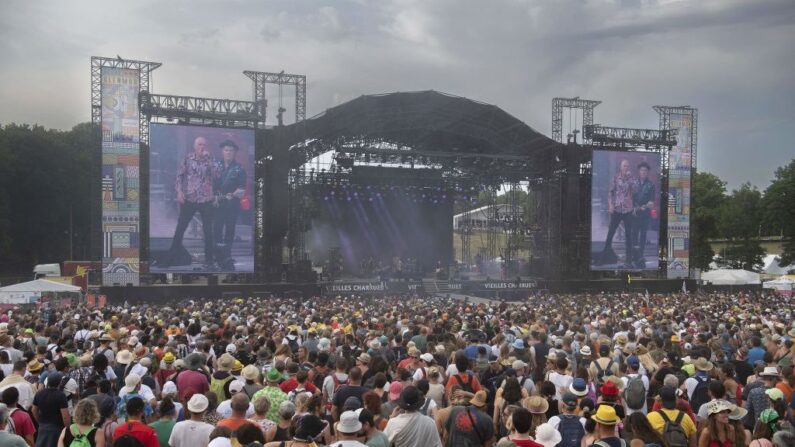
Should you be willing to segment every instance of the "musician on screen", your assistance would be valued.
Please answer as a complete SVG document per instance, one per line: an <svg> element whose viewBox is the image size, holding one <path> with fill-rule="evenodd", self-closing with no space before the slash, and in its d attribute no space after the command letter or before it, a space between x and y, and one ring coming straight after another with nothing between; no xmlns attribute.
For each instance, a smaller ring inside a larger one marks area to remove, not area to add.
<svg viewBox="0 0 795 447"><path fill-rule="evenodd" d="M611 181L608 194L608 211L610 219L605 245L599 259L600 264L610 264L617 263L618 258L612 248L612 242L619 225L623 223L625 239L626 266L631 266L633 257L632 241L634 218L633 212L634 210L633 197L637 187L637 180L632 174L629 161L625 159L620 162L619 172Z"/></svg>
<svg viewBox="0 0 795 447"><path fill-rule="evenodd" d="M231 257L231 250L235 235L235 227L241 208L240 200L244 195L246 183L246 173L236 160L237 153L239 149L236 143L230 140L225 140L220 144L223 159L219 177L215 181L215 188L217 200L216 218L214 228L214 236L216 243L223 243L222 250L226 258Z"/></svg>
<svg viewBox="0 0 795 447"><path fill-rule="evenodd" d="M185 231L196 213L200 215L203 230L205 259L204 266L206 270L217 270L213 253L214 243L213 239L214 205L215 198L213 189L214 183L220 174L220 164L215 160L207 149L207 140L203 137L197 137L194 141L192 151L185 155L178 168L175 185L176 191L176 199L180 206L178 220L171 246L169 250L172 260L178 257L178 253L185 250L182 244Z"/></svg>
<svg viewBox="0 0 795 447"><path fill-rule="evenodd" d="M647 242L647 232L651 218L652 209L654 208L655 186L649 178L650 168L649 164L643 160L637 167L639 176L637 186L633 196L634 216L635 223L634 228L635 234L632 239L638 247L634 257L636 266L640 268L646 268L646 263L644 257L644 253Z"/></svg>

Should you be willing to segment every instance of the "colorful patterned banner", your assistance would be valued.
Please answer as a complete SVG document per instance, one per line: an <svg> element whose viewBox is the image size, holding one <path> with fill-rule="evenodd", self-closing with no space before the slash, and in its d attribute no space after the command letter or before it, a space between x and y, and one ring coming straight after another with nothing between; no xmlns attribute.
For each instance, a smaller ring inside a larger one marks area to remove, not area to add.
<svg viewBox="0 0 795 447"><path fill-rule="evenodd" d="M678 129L677 145L671 148L669 155L669 192L668 215L668 278L683 278L689 276L690 205L692 167L693 113L679 113L671 112L669 116L669 129Z"/></svg>
<svg viewBox="0 0 795 447"><path fill-rule="evenodd" d="M103 209L103 285L139 285L139 219L139 160L140 148L138 95L140 88L139 70L104 67L101 69L102 117L102 174L101 185Z"/></svg>

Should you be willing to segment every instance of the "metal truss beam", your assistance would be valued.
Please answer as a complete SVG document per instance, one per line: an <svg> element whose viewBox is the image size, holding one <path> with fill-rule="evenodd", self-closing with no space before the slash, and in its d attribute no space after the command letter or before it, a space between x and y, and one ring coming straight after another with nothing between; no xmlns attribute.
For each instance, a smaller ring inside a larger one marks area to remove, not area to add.
<svg viewBox="0 0 795 447"><path fill-rule="evenodd" d="M204 124L213 123L233 127L254 127L260 120L262 116L259 109L260 103L248 101L168 95L159 95L143 92L140 96L140 104L141 110L145 115L181 119L190 122L196 122Z"/></svg>
<svg viewBox="0 0 795 447"><path fill-rule="evenodd" d="M567 98L555 97L552 101L552 139L563 144L563 108L575 109L579 109L583 110L583 126L593 125L593 111L602 101L581 99L579 97ZM590 141L584 135L584 142Z"/></svg>
<svg viewBox="0 0 795 447"><path fill-rule="evenodd" d="M698 109L688 106L665 106L657 105L652 107L659 115L659 128L662 130L670 130L670 118L671 114L676 114L691 115L692 119L691 146L691 167L696 170L697 164L698 122Z"/></svg>
<svg viewBox="0 0 795 447"><path fill-rule="evenodd" d="M262 105L262 123L265 124L266 102L266 84L285 85L290 85L295 86L295 122L299 123L306 120L306 76L295 74L251 71L247 70L242 72L254 82L254 101Z"/></svg>
<svg viewBox="0 0 795 447"><path fill-rule="evenodd" d="M584 138L600 143L624 145L668 146L672 146L676 144L676 137L677 133L675 129L662 130L652 129L643 129L612 127L608 127L597 125L584 126Z"/></svg>

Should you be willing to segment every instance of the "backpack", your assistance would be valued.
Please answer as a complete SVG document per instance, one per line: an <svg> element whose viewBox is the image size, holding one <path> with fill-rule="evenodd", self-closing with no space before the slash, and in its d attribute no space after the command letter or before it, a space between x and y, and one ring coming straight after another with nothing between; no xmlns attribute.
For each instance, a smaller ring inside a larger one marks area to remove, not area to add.
<svg viewBox="0 0 795 447"><path fill-rule="evenodd" d="M128 424L128 431L118 438L113 442L113 447L145 447L139 440L131 435L129 430L132 428L132 424Z"/></svg>
<svg viewBox="0 0 795 447"><path fill-rule="evenodd" d="M299 347L298 340L298 336L293 336L296 338L291 339L289 335L285 338L287 339L287 344L293 356L297 356Z"/></svg>
<svg viewBox="0 0 795 447"><path fill-rule="evenodd" d="M561 440L557 445L557 447L578 447L581 445L581 441L585 434L585 431L580 421L578 416L572 415L559 415L560 421L558 429L561 435Z"/></svg>
<svg viewBox="0 0 795 447"><path fill-rule="evenodd" d="M73 439L69 445L69 447L91 447L90 440L89 442L88 435L94 430L93 428L88 431L82 434L76 424L72 424L69 429L73 437Z"/></svg>
<svg viewBox="0 0 795 447"><path fill-rule="evenodd" d="M19 410L18 408L13 408L9 413L7 419L7 423L6 432L10 433L11 434L16 434L15 424L13 420L12 416L15 412Z"/></svg>
<svg viewBox="0 0 795 447"><path fill-rule="evenodd" d="M234 376L230 375L223 379L217 379L214 377L212 377L209 390L215 393L219 400L219 401L224 400L229 397L226 391L226 384L232 380Z"/></svg>
<svg viewBox="0 0 795 447"><path fill-rule="evenodd" d="M329 402L331 402L339 389L340 388L344 385L347 385L348 381L347 378L345 381L341 381L337 378L336 373L332 373L331 375L333 382L334 386L332 395L330 396L329 397Z"/></svg>
<svg viewBox="0 0 795 447"><path fill-rule="evenodd" d="M605 378L608 374L608 372L612 373L612 367L614 363L612 359L610 359L605 369L601 367L598 361L594 361L597 371L596 379L596 383L600 386L604 384Z"/></svg>
<svg viewBox="0 0 795 447"><path fill-rule="evenodd" d="M688 438L681 424L685 414L681 410L674 421L670 420L665 412L661 410L662 411L658 411L665 423L662 433L661 433L664 440L668 447L688 447L689 443Z"/></svg>
<svg viewBox="0 0 795 447"><path fill-rule="evenodd" d="M428 414L428 409L430 405L430 403L432 399L427 397L426 397L423 405L419 410L420 413L426 416L430 416Z"/></svg>
<svg viewBox="0 0 795 447"><path fill-rule="evenodd" d="M698 382L692 394L690 401L691 406L693 409L693 411L698 411L702 405L710 401L710 398L708 392L710 380L709 378L696 376L695 379Z"/></svg>
<svg viewBox="0 0 795 447"><path fill-rule="evenodd" d="M460 378L460 374L457 374L451 377L461 386L461 390L474 394L475 392L472 386L472 377L469 373L465 373L468 378L469 379L465 382L464 383Z"/></svg>
<svg viewBox="0 0 795 447"><path fill-rule="evenodd" d="M634 410L638 410L642 409L646 402L646 390L642 380L642 376L638 374L636 376L629 378L627 385L624 391L624 399L629 409Z"/></svg>

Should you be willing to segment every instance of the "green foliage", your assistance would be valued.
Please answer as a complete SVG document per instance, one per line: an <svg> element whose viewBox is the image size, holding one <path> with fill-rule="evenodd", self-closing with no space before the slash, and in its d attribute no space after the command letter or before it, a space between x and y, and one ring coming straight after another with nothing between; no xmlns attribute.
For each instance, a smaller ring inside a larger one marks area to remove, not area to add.
<svg viewBox="0 0 795 447"><path fill-rule="evenodd" d="M70 131L47 130L40 126L10 124L0 128L0 253L0 271L8 273L30 272L34 264L48 262L61 262L69 257L69 229L71 208L74 237L74 257L88 256L90 205L90 181L99 181L93 177L92 164L98 162L90 157L99 150L90 123L77 125Z"/></svg>
<svg viewBox="0 0 795 447"><path fill-rule="evenodd" d="M705 172L698 172L694 175L691 196L692 200L691 207L691 236L690 240L691 260L694 267L707 271L714 255L708 239L719 237L718 223L720 219L720 210L726 200L726 183L713 174Z"/></svg>
<svg viewBox="0 0 795 447"><path fill-rule="evenodd" d="M775 173L774 179L765 191L763 202L765 227L762 231L771 235L782 235L784 239L784 250L782 257L781 264L785 266L795 263L795 160L792 160L788 165L778 168Z"/></svg>
<svg viewBox="0 0 795 447"><path fill-rule="evenodd" d="M759 237L761 233L763 208L762 201L762 193L755 187L746 182L738 189L734 190L720 208L720 219L718 227L723 237L729 240L730 244L726 251L724 260L733 267L749 270L756 270L761 263L765 252L759 245Z"/></svg>

